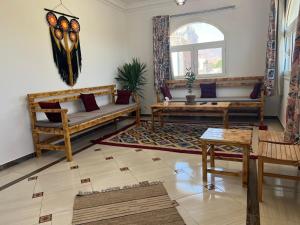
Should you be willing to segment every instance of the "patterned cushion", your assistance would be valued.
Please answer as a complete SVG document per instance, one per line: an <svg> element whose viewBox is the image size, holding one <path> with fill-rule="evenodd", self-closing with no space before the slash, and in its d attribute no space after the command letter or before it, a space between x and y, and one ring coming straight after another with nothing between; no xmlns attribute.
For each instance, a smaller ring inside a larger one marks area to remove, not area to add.
<svg viewBox="0 0 300 225"><path fill-rule="evenodd" d="M262 83L256 83L251 94L250 93L250 98L252 99L256 99L261 96L260 95L260 94Z"/></svg>
<svg viewBox="0 0 300 225"><path fill-rule="evenodd" d="M200 84L201 92L201 98L216 98L216 83L211 83L207 84Z"/></svg>
<svg viewBox="0 0 300 225"><path fill-rule="evenodd" d="M131 96L131 92L128 90L118 90L117 93L117 97L116 104L121 104L121 105L125 104L129 104L129 101Z"/></svg>
<svg viewBox="0 0 300 225"><path fill-rule="evenodd" d="M99 110L99 108L96 102L94 94L80 94L80 97L84 105L86 112L90 112L92 111Z"/></svg>
<svg viewBox="0 0 300 225"><path fill-rule="evenodd" d="M59 103L59 102L52 103L50 102L39 102L39 107L40 105L41 109L61 109L61 107ZM45 113L47 117L50 122L62 122L61 115L61 113Z"/></svg>
<svg viewBox="0 0 300 225"><path fill-rule="evenodd" d="M160 88L162 95L163 93L164 100L167 96L170 100L172 99L172 95L171 95L169 87L165 84Z"/></svg>

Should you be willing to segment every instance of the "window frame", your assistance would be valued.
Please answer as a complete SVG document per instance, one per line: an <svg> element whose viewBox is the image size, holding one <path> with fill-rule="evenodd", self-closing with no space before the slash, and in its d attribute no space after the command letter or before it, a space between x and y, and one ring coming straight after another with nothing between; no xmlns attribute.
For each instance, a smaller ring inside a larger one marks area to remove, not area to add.
<svg viewBox="0 0 300 225"><path fill-rule="evenodd" d="M205 23L215 27L216 28L224 35L224 40L220 41L209 42L183 45L171 46L170 47L170 57L172 57L172 53L177 52L183 52L187 51L191 52L191 60L192 70L196 75L196 79L209 78L224 77L226 74L226 42L225 33L218 27L213 24L207 22L197 21L193 21L195 22L190 22L182 25L173 30L173 32L182 27L190 24L201 23ZM198 66L198 51L201 50L214 49L217 48L221 48L222 52L222 73L212 74L198 74L199 67ZM173 70L172 59L171 60L171 66L172 78L175 80L180 80L184 79L184 75L180 76L174 76Z"/></svg>
<svg viewBox="0 0 300 225"><path fill-rule="evenodd" d="M290 0L288 8L286 18L285 33L284 37L285 41L285 49L284 62L285 60L284 67L284 76L290 76L292 71L292 63L294 50L295 44L295 40L296 36L298 19L296 18L288 25L289 20L289 16L291 16L291 11L292 7L291 7L294 0Z"/></svg>

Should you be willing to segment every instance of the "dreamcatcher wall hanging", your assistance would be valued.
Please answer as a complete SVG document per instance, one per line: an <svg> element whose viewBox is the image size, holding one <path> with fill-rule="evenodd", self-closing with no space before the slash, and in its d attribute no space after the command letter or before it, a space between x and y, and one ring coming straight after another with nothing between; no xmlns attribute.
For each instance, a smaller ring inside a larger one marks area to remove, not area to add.
<svg viewBox="0 0 300 225"><path fill-rule="evenodd" d="M74 86L76 82L81 71L82 63L79 34L80 30L79 18L52 10L44 9L49 12L46 15L46 19L48 23L49 27L51 41L54 61L58 69L58 71L62 79L66 84L70 86ZM60 0L60 5L66 8ZM57 15L61 15L58 18Z"/></svg>

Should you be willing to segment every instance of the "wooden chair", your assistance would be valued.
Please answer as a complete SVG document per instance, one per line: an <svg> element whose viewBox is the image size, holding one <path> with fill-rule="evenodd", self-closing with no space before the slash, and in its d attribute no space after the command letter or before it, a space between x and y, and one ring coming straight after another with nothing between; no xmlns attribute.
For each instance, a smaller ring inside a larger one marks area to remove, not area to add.
<svg viewBox="0 0 300 225"><path fill-rule="evenodd" d="M300 176L291 176L279 174L269 173L264 172L264 163L278 164L283 165L287 165L299 167L300 163L300 146L298 145L283 143L285 144L266 142L259 141L258 160L258 197L260 202L262 202L263 180L264 176L274 177L279 178L296 180L300 181Z"/></svg>
<svg viewBox="0 0 300 225"><path fill-rule="evenodd" d="M271 131L259 130L259 134L258 136L259 142L265 142L281 144L292 144L294 143L289 143L284 141L284 133L282 132L275 131Z"/></svg>

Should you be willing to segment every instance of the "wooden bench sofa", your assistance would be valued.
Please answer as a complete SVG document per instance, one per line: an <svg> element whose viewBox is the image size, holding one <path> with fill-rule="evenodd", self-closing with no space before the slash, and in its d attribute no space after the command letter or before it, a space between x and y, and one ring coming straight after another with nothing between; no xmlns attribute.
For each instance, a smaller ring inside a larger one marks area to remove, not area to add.
<svg viewBox="0 0 300 225"><path fill-rule="evenodd" d="M72 149L70 140L70 136L76 133L116 119L122 116L127 115L132 112L136 112L136 121L139 126L140 122L140 103L137 97L135 95L135 103L133 102L128 105L119 105L115 104L116 92L116 85L109 85L107 86L103 86L87 88L57 91L28 94L28 102L31 121L32 133L36 156L40 158L42 150L52 150L65 151L66 155L68 161L72 161ZM92 93L96 96L106 96L108 104L100 106L100 110L89 112L81 111L68 114L68 109L64 108L60 109L41 109L39 106L39 102L52 102L67 103L80 101L80 93ZM47 120L41 120L39 114L46 113L60 113L62 121L61 123L54 123ZM56 145L52 143L61 139L64 139L64 145ZM52 136L42 141L40 136L44 134Z"/></svg>
<svg viewBox="0 0 300 225"><path fill-rule="evenodd" d="M264 119L264 88L261 89L260 97L256 99L250 99L250 91L248 96L221 97L213 98L201 98L197 95L196 102L231 102L229 113L232 112L243 109L257 109L259 114L261 123L263 123ZM265 77L261 76L245 76L239 77L227 76L229 77L215 78L209 79L205 78L196 80L194 83L194 88L200 89L200 83L216 83L217 88L220 87L234 88L237 87L248 87L253 88L256 83L262 83ZM186 87L186 80L168 80L164 83L169 87L170 90L175 89L182 89ZM173 102L182 102L186 101L185 96L179 98L175 97L170 100ZM159 92L157 92L157 102L162 102L163 100L162 94Z"/></svg>

